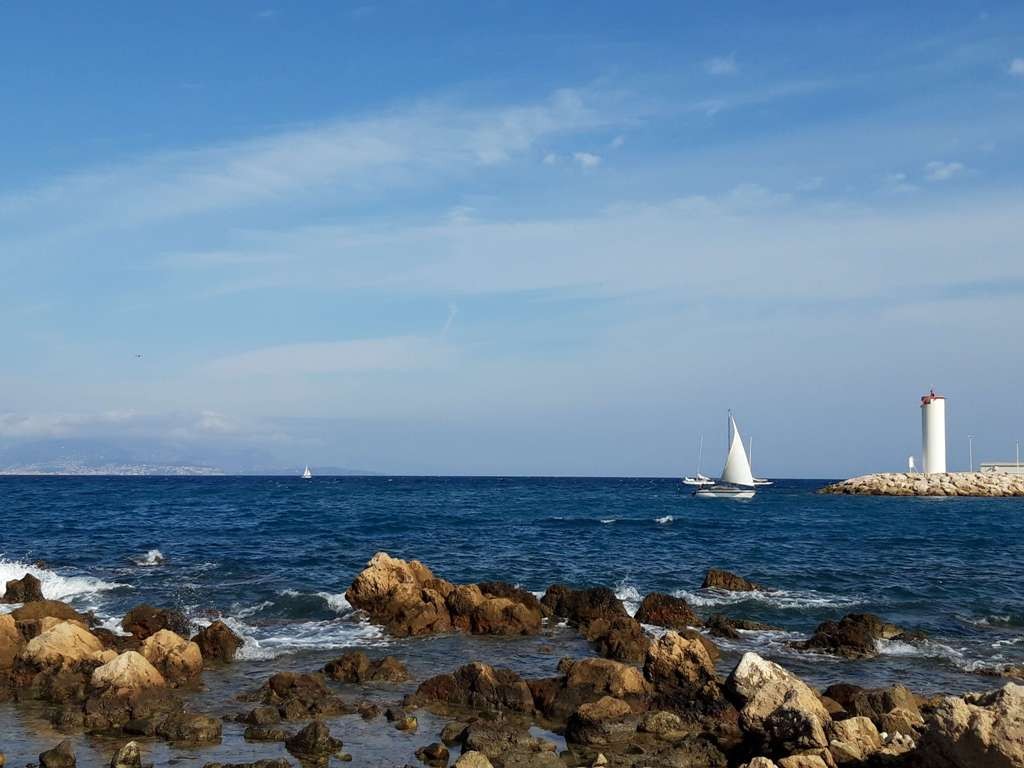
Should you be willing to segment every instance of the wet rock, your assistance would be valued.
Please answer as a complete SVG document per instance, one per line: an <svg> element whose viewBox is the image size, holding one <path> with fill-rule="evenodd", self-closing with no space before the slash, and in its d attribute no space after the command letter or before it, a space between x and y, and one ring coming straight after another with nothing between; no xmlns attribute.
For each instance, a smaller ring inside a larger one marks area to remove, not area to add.
<svg viewBox="0 0 1024 768"><path fill-rule="evenodd" d="M285 745L288 751L303 761L326 764L330 757L341 750L343 745L341 741L332 737L329 728L323 721L314 720L298 733L286 740Z"/></svg>
<svg viewBox="0 0 1024 768"><path fill-rule="evenodd" d="M449 759L449 751L443 744L437 743L433 743L416 750L416 757L426 764L433 766L447 766Z"/></svg>
<svg viewBox="0 0 1024 768"><path fill-rule="evenodd" d="M381 715L381 710L379 706L373 702L363 701L357 707L357 711L361 718L365 720L372 720Z"/></svg>
<svg viewBox="0 0 1024 768"><path fill-rule="evenodd" d="M853 763L861 763L882 749L882 739L875 725L868 717L858 716L840 721L833 722L828 733L829 739L829 748L835 761L840 764Z"/></svg>
<svg viewBox="0 0 1024 768"><path fill-rule="evenodd" d="M6 582L6 590L0 602L7 603L25 603L44 600L41 581L30 573L26 573L22 579L13 579Z"/></svg>
<svg viewBox="0 0 1024 768"><path fill-rule="evenodd" d="M683 731L684 726L680 717L674 713L666 711L653 711L643 715L638 724L637 728L638 732L646 733L662 737L669 737Z"/></svg>
<svg viewBox="0 0 1024 768"><path fill-rule="evenodd" d="M581 632L587 640L593 643L596 651L603 657L618 661L639 663L644 659L650 642L639 621L628 617L597 618L581 626Z"/></svg>
<svg viewBox="0 0 1024 768"><path fill-rule="evenodd" d="M442 705L493 711L508 711L530 714L535 710L529 686L517 675L509 670L497 669L478 661L459 668L454 673L436 676L422 683L414 693L406 697L404 705L414 707L438 704Z"/></svg>
<svg viewBox="0 0 1024 768"><path fill-rule="evenodd" d="M746 653L726 681L726 694L740 710L740 725L755 744L767 747L766 751L776 754L827 746L825 730L831 723L831 717L813 690L795 676L777 664L766 660L754 653Z"/></svg>
<svg viewBox="0 0 1024 768"><path fill-rule="evenodd" d="M545 616L549 614L548 610L534 594L528 591L507 583L499 581L491 581L489 582L481 582L477 585L485 596L508 598L520 603L530 609L538 612Z"/></svg>
<svg viewBox="0 0 1024 768"><path fill-rule="evenodd" d="M630 618L622 603L611 589L604 587L596 587L584 589L573 589L563 585L551 585L540 602L555 615L567 619L571 625L578 626L587 624L595 619L602 618L610 620L619 617Z"/></svg>
<svg viewBox="0 0 1024 768"><path fill-rule="evenodd" d="M1001 688L984 694L975 694L962 697L947 697L925 717L925 726L918 742L918 753L923 765L936 768L1021 768L1024 764L1024 686L1009 683Z"/></svg>
<svg viewBox="0 0 1024 768"><path fill-rule="evenodd" d="M705 734L685 736L669 744L658 745L645 749L634 743L624 752L620 752L615 755L613 765L617 768L653 768L657 766L676 768L727 768L727 758L711 739Z"/></svg>
<svg viewBox="0 0 1024 768"><path fill-rule="evenodd" d="M717 662L721 657L721 650L711 639L698 630L687 628L688 629L677 630L679 634L685 638L692 640L696 640L702 644L713 662Z"/></svg>
<svg viewBox="0 0 1024 768"><path fill-rule="evenodd" d="M495 764L507 768L565 768L563 764L556 754L557 744L530 735L525 726L508 722L478 722L470 725L466 732L463 744L464 752L480 752Z"/></svg>
<svg viewBox="0 0 1024 768"><path fill-rule="evenodd" d="M65 739L52 749L40 753L39 758L39 763L42 768L74 768L76 765L76 757L71 742Z"/></svg>
<svg viewBox="0 0 1024 768"><path fill-rule="evenodd" d="M280 713L276 707L267 705L254 708L242 718L242 722L253 725L270 725L280 723L281 719Z"/></svg>
<svg viewBox="0 0 1024 768"><path fill-rule="evenodd" d="M326 664L323 670L328 677L336 681L346 683L362 683L370 681L403 682L409 679L408 671L402 663L393 657L389 656L376 660L371 660L363 651L352 651Z"/></svg>
<svg viewBox="0 0 1024 768"><path fill-rule="evenodd" d="M394 707L390 707L385 710L385 719L389 722L393 723L406 717L406 713L404 709Z"/></svg>
<svg viewBox="0 0 1024 768"><path fill-rule="evenodd" d="M411 732L417 730L418 726L418 721L416 717L412 716L406 716L400 719L399 719L394 722L394 729L405 732Z"/></svg>
<svg viewBox="0 0 1024 768"><path fill-rule="evenodd" d="M141 654L159 671L167 682L180 683L196 677L201 674L203 667L203 658L198 644L187 640L168 629L161 629L146 638L142 643Z"/></svg>
<svg viewBox="0 0 1024 768"><path fill-rule="evenodd" d="M222 621L218 620L199 631L191 640L199 647L203 660L224 663L232 662L238 650L245 642Z"/></svg>
<svg viewBox="0 0 1024 768"><path fill-rule="evenodd" d="M441 741L447 746L452 746L461 742L468 727L468 723L459 721L455 721L445 725L440 734Z"/></svg>
<svg viewBox="0 0 1024 768"><path fill-rule="evenodd" d="M644 676L654 687L658 693L660 700L682 702L688 701L705 703L720 702L723 698L714 665L704 646L700 641L684 637L671 629L649 647L644 663Z"/></svg>
<svg viewBox="0 0 1024 768"><path fill-rule="evenodd" d="M881 640L904 639L909 640L917 638L897 626L886 622L874 614L847 614L839 621L826 621L819 625L811 637L806 641L796 642L792 644L796 649L827 653L852 659L871 658L878 655L877 641Z"/></svg>
<svg viewBox="0 0 1024 768"><path fill-rule="evenodd" d="M181 712L166 718L160 722L156 729L156 735L169 741L194 744L207 743L221 743L222 727L221 721L215 718L200 714Z"/></svg>
<svg viewBox="0 0 1024 768"><path fill-rule="evenodd" d="M605 746L627 741L635 734L639 717L634 714L630 705L621 699L606 696L594 702L581 705L569 719L565 733L568 742L590 746Z"/></svg>
<svg viewBox="0 0 1024 768"><path fill-rule="evenodd" d="M104 648L99 639L78 624L70 621L61 621L48 630L29 640L20 657L39 668L54 667L67 667L87 659L98 658Z"/></svg>
<svg viewBox="0 0 1024 768"><path fill-rule="evenodd" d="M46 619L77 622L83 627L87 627L89 623L89 617L79 613L68 604L55 600L42 600L27 603L11 612L11 616L15 621L19 631L27 641L56 624L56 620L46 623Z"/></svg>
<svg viewBox="0 0 1024 768"><path fill-rule="evenodd" d="M110 661L95 669L92 673L90 682L93 688L100 690L109 690L119 694L137 692L148 688L165 686L165 680L157 669L142 655L134 651L126 651Z"/></svg>
<svg viewBox="0 0 1024 768"><path fill-rule="evenodd" d="M287 760L282 758L278 759L265 759L247 763L221 763L217 762L204 764L203 768L292 768L292 764Z"/></svg>
<svg viewBox="0 0 1024 768"><path fill-rule="evenodd" d="M487 756L480 752L471 750L462 753L458 760L455 763L455 768L494 768Z"/></svg>
<svg viewBox="0 0 1024 768"><path fill-rule="evenodd" d="M313 717L353 713L355 709L329 690L320 676L287 672L274 674L258 691L242 696L244 700L256 701L276 708L284 720L299 720Z"/></svg>
<svg viewBox="0 0 1024 768"><path fill-rule="evenodd" d="M81 708L84 719L84 729L93 732L105 732L120 729L127 735L155 736L158 725L165 719L182 711L182 704L166 688L152 687L141 690L121 690L111 688L97 692L92 689Z"/></svg>
<svg viewBox="0 0 1024 768"><path fill-rule="evenodd" d="M458 629L475 634L502 635L523 635L536 634L540 630L542 615L541 611L506 597L492 597L484 594L477 585L457 586L446 598L446 605L450 611L452 624Z"/></svg>
<svg viewBox="0 0 1024 768"><path fill-rule="evenodd" d="M140 640L144 640L160 630L169 630L184 637L188 637L190 630L190 624L187 618L180 613L172 610L157 608L147 604L142 604L130 610L122 620L122 628Z"/></svg>
<svg viewBox="0 0 1024 768"><path fill-rule="evenodd" d="M689 605L684 599L660 593L650 593L644 597L635 615L635 619L644 624L654 625L677 630L701 626L702 622Z"/></svg>
<svg viewBox="0 0 1024 768"><path fill-rule="evenodd" d="M738 631L780 631L778 627L755 621L727 617L722 614L714 614L707 621L705 625L713 636L731 639L737 639L741 637Z"/></svg>
<svg viewBox="0 0 1024 768"><path fill-rule="evenodd" d="M142 757L140 748L137 742L133 741L129 741L122 746L113 756L110 764L110 768L142 768Z"/></svg>
<svg viewBox="0 0 1024 768"><path fill-rule="evenodd" d="M725 570L712 568L707 571L701 587L706 589L713 588L736 592L745 591L761 591L765 589L762 585Z"/></svg>
<svg viewBox="0 0 1024 768"><path fill-rule="evenodd" d="M559 665L560 677L528 681L535 705L546 717L557 722L564 722L582 704L595 701L606 695L627 701L636 713L647 709L653 689L640 670L633 666L605 659L588 658L579 660L563 659Z"/></svg>
<svg viewBox="0 0 1024 768"><path fill-rule="evenodd" d="M290 738L292 734L288 731L280 727L271 725L248 725L243 733L243 738L247 741L270 742L283 742Z"/></svg>

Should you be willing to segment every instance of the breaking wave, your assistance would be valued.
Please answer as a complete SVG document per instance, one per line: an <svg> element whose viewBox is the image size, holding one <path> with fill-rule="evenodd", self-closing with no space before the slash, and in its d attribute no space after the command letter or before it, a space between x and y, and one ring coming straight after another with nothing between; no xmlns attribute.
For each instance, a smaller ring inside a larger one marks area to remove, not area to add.
<svg viewBox="0 0 1024 768"><path fill-rule="evenodd" d="M167 561L159 549L151 549L143 557L133 560L134 564L141 567L149 567L161 565Z"/></svg>
<svg viewBox="0 0 1024 768"><path fill-rule="evenodd" d="M64 574L45 568L15 560L9 560L0 556L0 585L10 580L19 579L27 574L31 574L40 580L43 595L46 599L61 600L71 600L92 596L98 593L126 587L126 585L109 582L93 577L81 575Z"/></svg>
<svg viewBox="0 0 1024 768"><path fill-rule="evenodd" d="M627 612L632 616L636 613L642 600L642 596L636 586L623 579L617 586L615 590L615 595L623 604Z"/></svg>
<svg viewBox="0 0 1024 768"><path fill-rule="evenodd" d="M714 588L694 590L676 590L671 594L686 600L692 605L703 607L728 606L747 603L755 603L779 609L795 610L813 608L823 609L832 608L847 608L863 603L865 599L859 596L844 596L832 595L812 590L781 590L747 591L736 592Z"/></svg>
<svg viewBox="0 0 1024 768"><path fill-rule="evenodd" d="M665 516L656 518L655 522L660 525L668 524L674 522L674 517L671 515L667 515Z"/></svg>

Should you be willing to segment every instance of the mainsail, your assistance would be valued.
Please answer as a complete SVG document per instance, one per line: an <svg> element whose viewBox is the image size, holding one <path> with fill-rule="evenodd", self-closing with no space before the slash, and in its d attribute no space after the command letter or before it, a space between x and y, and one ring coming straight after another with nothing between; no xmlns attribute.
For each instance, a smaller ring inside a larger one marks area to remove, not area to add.
<svg viewBox="0 0 1024 768"><path fill-rule="evenodd" d="M729 422L731 437L729 450L720 480L721 483L739 486L754 487L754 481L747 455L744 449L743 443L734 419L730 413Z"/></svg>

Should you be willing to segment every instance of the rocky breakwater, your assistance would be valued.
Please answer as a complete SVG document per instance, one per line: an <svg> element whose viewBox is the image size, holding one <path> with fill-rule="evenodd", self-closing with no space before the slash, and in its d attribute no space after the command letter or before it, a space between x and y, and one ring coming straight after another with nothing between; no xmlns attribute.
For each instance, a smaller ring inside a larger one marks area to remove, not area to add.
<svg viewBox="0 0 1024 768"><path fill-rule="evenodd" d="M959 472L930 474L914 473L883 473L860 476L827 486L818 492L823 494L844 495L913 496L1024 497L1024 476L1016 476L1000 472Z"/></svg>

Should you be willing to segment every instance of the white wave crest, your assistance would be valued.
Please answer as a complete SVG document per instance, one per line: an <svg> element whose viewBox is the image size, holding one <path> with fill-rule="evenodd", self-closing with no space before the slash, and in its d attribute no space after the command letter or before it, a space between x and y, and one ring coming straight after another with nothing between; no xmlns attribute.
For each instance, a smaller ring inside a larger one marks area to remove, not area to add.
<svg viewBox="0 0 1024 768"><path fill-rule="evenodd" d="M224 623L244 641L235 658L241 660L266 660L292 653L311 650L327 650L358 646L366 647L383 646L389 644L389 639L380 628L365 621L358 622L342 619L275 624L270 626L252 626L236 617L221 617ZM211 623L209 619L193 620L198 626L206 626Z"/></svg>
<svg viewBox="0 0 1024 768"><path fill-rule="evenodd" d="M642 597L638 589L633 585L624 579L617 586L615 590L615 595L623 604L630 616L634 616L639 607Z"/></svg>
<svg viewBox="0 0 1024 768"><path fill-rule="evenodd" d="M602 519L599 521L603 524L611 524L616 522L618 518L608 518L606 519Z"/></svg>
<svg viewBox="0 0 1024 768"><path fill-rule="evenodd" d="M879 654L883 656L926 658L945 662L960 670L967 672L974 672L988 667L993 659L972 658L966 654L966 649L958 648L933 640L926 639L921 641L911 643L900 640L876 640L876 646Z"/></svg>
<svg viewBox="0 0 1024 768"><path fill-rule="evenodd" d="M59 600L66 600L88 596L101 592L115 589L125 586L120 584L108 582L97 578L81 575L64 575L48 569L0 557L0 586L10 580L19 579L27 574L31 574L40 580L43 596L48 599Z"/></svg>
<svg viewBox="0 0 1024 768"><path fill-rule="evenodd" d="M845 596L831 595L810 590L795 590L731 591L714 588L693 591L685 590L676 590L672 594L685 600L695 606L708 607L734 605L744 603L759 603L781 609L832 608L844 608L854 606L864 602L860 596Z"/></svg>
<svg viewBox="0 0 1024 768"><path fill-rule="evenodd" d="M317 595L325 600L329 608L340 614L346 614L352 611L352 607L344 593L335 594L324 592L318 592Z"/></svg>
<svg viewBox="0 0 1024 768"><path fill-rule="evenodd" d="M144 556L133 561L135 565L142 567L151 567L164 564L167 561L159 549L151 549Z"/></svg>
<svg viewBox="0 0 1024 768"><path fill-rule="evenodd" d="M656 518L655 522L660 525L670 524L670 523L674 522L674 517L671 515L667 515L665 516Z"/></svg>

